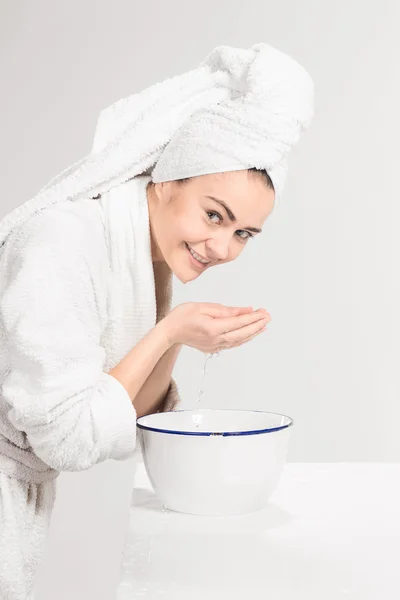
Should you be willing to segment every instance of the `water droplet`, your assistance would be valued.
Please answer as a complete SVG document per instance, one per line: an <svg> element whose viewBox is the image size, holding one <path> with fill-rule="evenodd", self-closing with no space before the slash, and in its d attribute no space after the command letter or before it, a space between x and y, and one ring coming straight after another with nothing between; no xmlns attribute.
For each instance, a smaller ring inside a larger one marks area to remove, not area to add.
<svg viewBox="0 0 400 600"><path fill-rule="evenodd" d="M207 365L207 361L214 356L217 357L219 356L219 352L215 352L217 353L212 353L210 354L206 353L205 355L205 359L202 372L202 376L197 401L199 403L204 392L204 384L206 372ZM199 425L195 426L198 427Z"/></svg>

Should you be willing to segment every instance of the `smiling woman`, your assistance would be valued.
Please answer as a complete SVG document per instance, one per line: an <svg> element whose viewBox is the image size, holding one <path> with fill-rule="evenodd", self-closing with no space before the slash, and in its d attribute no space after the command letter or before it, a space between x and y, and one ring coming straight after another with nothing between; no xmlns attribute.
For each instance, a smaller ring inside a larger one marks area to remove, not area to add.
<svg viewBox="0 0 400 600"><path fill-rule="evenodd" d="M171 310L172 273L184 283L195 279L208 268L235 260L252 237L259 234L283 189L286 175L286 156L310 122L313 114L313 82L305 69L292 58L262 42L249 48L216 47L197 68L113 103L99 114L91 152L60 173L34 196L0 221L0 599L25 600L31 596L55 497L56 479L61 471L86 470L103 461L129 459L136 446L136 417L174 409L180 397L171 374L180 349L184 345L208 354L247 343L262 332L271 318L266 310L196 302L184 303Z"/></svg>
<svg viewBox="0 0 400 600"><path fill-rule="evenodd" d="M273 209L275 196L273 184L266 171L254 169L211 174L154 184L150 182L147 188L151 234L153 262L165 261L179 280L184 283L193 280L210 267L235 260L243 250L246 242L262 231L262 226Z"/></svg>

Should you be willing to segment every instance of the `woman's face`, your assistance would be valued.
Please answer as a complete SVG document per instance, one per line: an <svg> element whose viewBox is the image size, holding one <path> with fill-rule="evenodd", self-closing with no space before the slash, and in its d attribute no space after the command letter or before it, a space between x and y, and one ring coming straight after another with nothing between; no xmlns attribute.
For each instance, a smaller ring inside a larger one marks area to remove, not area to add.
<svg viewBox="0 0 400 600"><path fill-rule="evenodd" d="M153 261L165 261L179 280L184 283L195 279L208 268L235 260L253 236L257 236L274 205L274 191L268 187L262 176L243 170L237 171L199 176L180 184L175 181L155 184L147 189L148 199ZM208 263L198 262L204 258ZM196 253L194 258L190 251Z"/></svg>

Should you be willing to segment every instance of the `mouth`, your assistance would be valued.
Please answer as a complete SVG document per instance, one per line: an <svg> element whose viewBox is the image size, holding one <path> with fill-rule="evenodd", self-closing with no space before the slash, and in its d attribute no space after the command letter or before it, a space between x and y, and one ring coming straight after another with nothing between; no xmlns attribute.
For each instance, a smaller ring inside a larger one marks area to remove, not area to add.
<svg viewBox="0 0 400 600"><path fill-rule="evenodd" d="M185 241L185 245L189 255L189 259L191 260L191 264L195 267L200 270L203 270L208 267L211 263L211 261L205 263L193 256L193 252L194 252L186 242Z"/></svg>

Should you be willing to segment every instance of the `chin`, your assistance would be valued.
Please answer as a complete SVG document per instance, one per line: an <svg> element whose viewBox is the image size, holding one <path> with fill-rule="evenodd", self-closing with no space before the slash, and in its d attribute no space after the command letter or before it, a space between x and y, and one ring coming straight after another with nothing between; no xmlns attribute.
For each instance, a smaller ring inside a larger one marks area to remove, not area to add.
<svg viewBox="0 0 400 600"><path fill-rule="evenodd" d="M195 280L204 273L200 272L197 272L189 267L187 267L180 262L178 269L171 268L174 274L177 279L184 284L188 283Z"/></svg>
<svg viewBox="0 0 400 600"><path fill-rule="evenodd" d="M181 283L185 284L198 278L201 273L197 274L193 273L191 277L187 272L186 274L173 271L173 272L175 276Z"/></svg>
<svg viewBox="0 0 400 600"><path fill-rule="evenodd" d="M183 264L183 257L179 252L179 255L170 257L170 260L165 259L168 264L174 275L181 283L185 284L195 280L204 273L207 269L204 269L204 271L198 271L195 269L191 268L190 264ZM184 250L185 254L184 258L187 260L187 251L185 246Z"/></svg>

